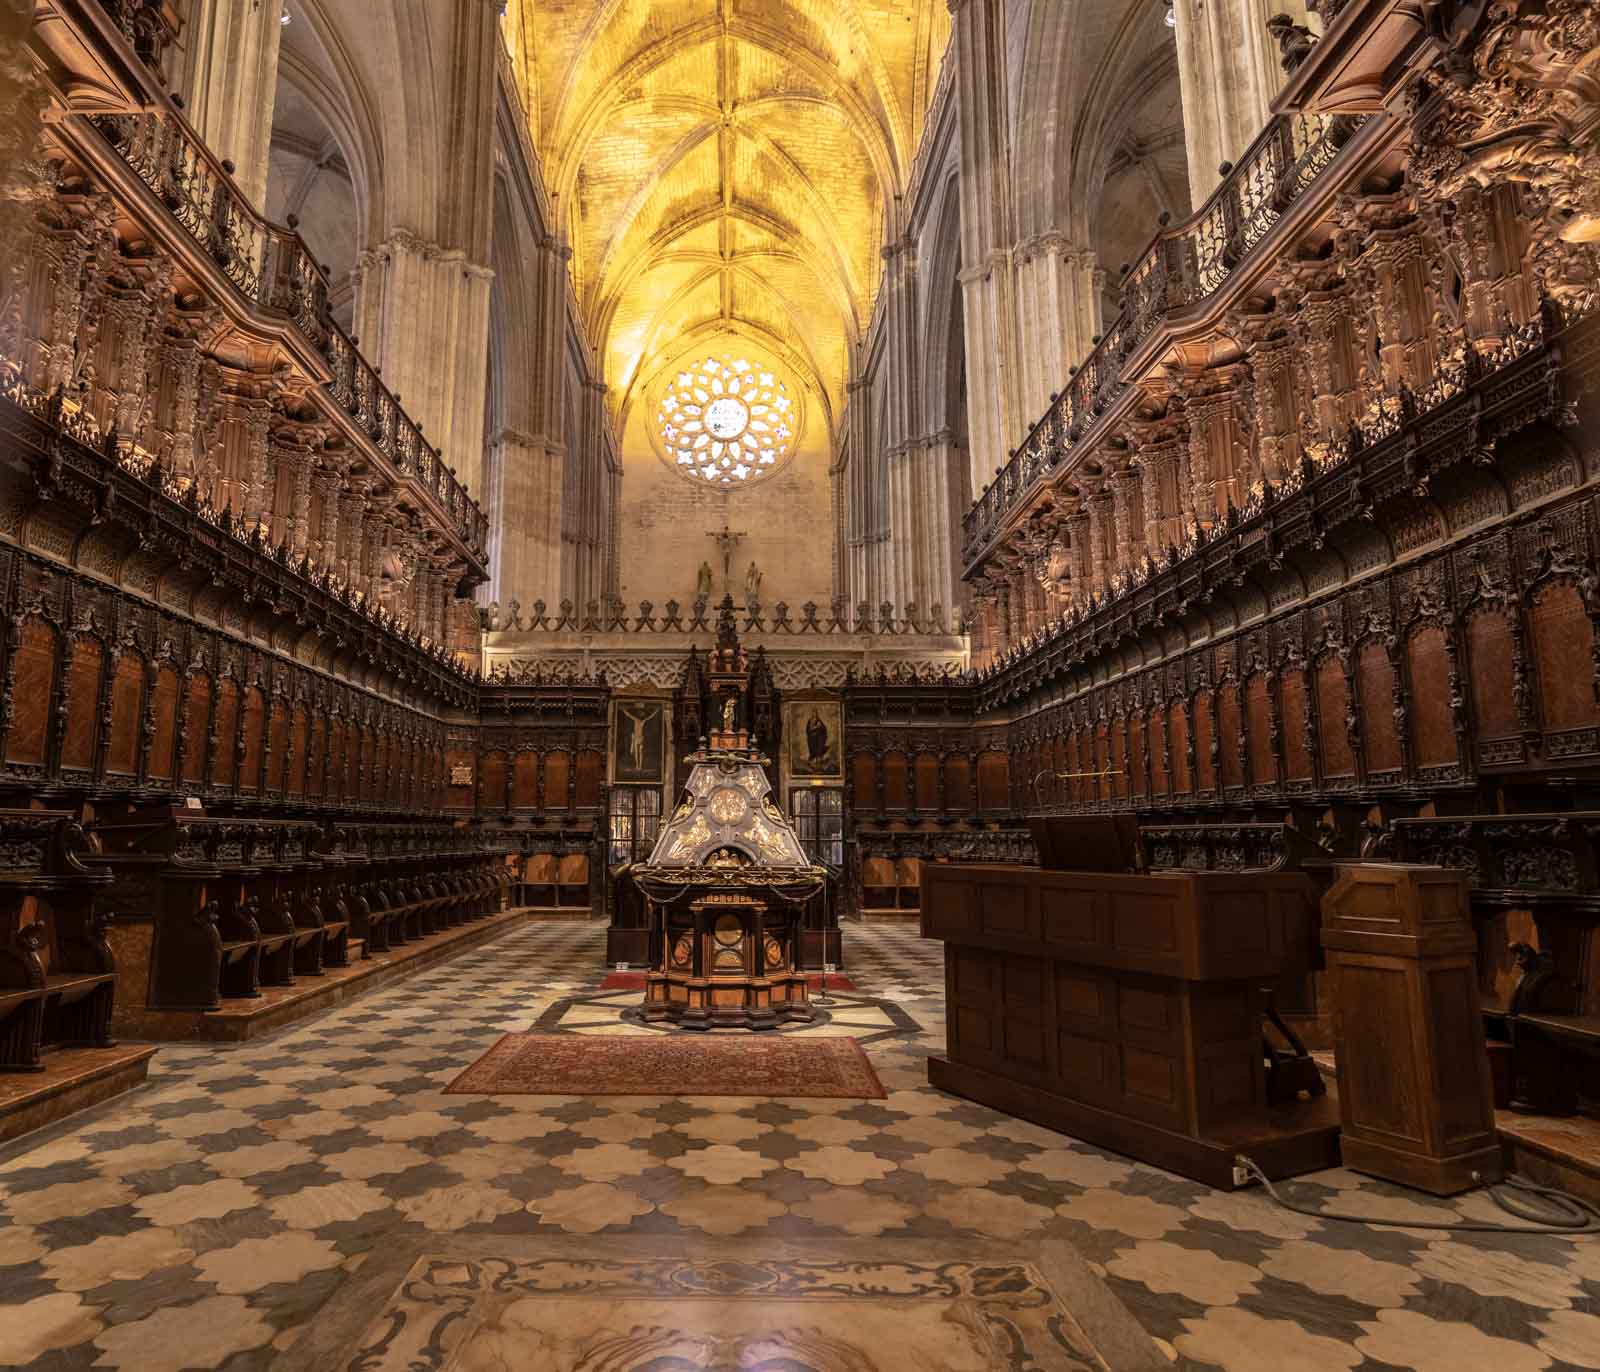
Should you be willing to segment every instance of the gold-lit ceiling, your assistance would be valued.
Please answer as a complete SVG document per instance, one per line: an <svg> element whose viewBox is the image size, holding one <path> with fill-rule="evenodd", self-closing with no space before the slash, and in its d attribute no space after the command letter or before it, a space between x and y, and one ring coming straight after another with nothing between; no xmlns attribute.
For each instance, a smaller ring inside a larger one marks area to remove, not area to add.
<svg viewBox="0 0 1600 1372"><path fill-rule="evenodd" d="M547 180L569 245L577 297L618 404L628 405L655 370L686 347L740 334L759 340L817 382L832 410L840 403L853 347L870 319L885 228L905 187L949 32L948 0L511 0L506 31Z"/></svg>

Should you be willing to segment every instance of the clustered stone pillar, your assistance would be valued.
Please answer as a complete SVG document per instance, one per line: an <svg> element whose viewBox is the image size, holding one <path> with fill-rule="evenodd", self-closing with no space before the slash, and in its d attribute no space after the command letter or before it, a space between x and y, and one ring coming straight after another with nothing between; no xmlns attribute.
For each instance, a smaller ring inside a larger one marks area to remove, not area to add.
<svg viewBox="0 0 1600 1372"><path fill-rule="evenodd" d="M186 98L186 112L207 148L235 164L235 181L257 210L265 212L268 168L285 0L256 0L250 5L237 0L196 0L184 27L178 83Z"/></svg>
<svg viewBox="0 0 1600 1372"><path fill-rule="evenodd" d="M1280 52L1265 24L1275 13L1286 13L1297 23L1306 23L1307 5L1301 0L1173 0L1184 134L1188 159L1192 204L1202 205L1222 179L1219 168L1223 162L1237 162L1271 118L1271 103L1285 81Z"/></svg>

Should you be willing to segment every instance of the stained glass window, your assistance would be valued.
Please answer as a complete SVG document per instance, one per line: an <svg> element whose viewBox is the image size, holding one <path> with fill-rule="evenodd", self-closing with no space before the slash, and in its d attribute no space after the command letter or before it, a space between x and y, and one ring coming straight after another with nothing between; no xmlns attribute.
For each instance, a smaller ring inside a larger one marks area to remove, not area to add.
<svg viewBox="0 0 1600 1372"><path fill-rule="evenodd" d="M797 415L786 384L772 372L742 357L725 355L706 358L677 372L661 396L656 430L664 452L683 475L723 489L758 479L779 469L792 453Z"/></svg>

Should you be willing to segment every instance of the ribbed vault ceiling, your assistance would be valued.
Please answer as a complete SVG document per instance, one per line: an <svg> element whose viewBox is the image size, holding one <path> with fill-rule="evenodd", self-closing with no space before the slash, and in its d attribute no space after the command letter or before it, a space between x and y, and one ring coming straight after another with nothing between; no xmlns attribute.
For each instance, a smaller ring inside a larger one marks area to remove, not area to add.
<svg viewBox="0 0 1600 1372"><path fill-rule="evenodd" d="M534 136L568 241L577 296L616 395L626 405L636 385L688 344L739 333L758 338L810 374L837 408L853 347L870 318L885 227L904 188L949 31L947 0L514 0L508 19Z"/></svg>

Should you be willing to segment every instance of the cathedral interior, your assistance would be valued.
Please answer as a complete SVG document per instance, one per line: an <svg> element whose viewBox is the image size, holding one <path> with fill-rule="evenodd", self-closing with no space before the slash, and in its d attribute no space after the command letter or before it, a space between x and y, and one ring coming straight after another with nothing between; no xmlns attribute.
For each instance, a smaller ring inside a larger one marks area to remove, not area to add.
<svg viewBox="0 0 1600 1372"><path fill-rule="evenodd" d="M41 1371L662 1372L1575 1372L1600 1368L1600 7L1592 0L0 0L0 1365Z"/></svg>

